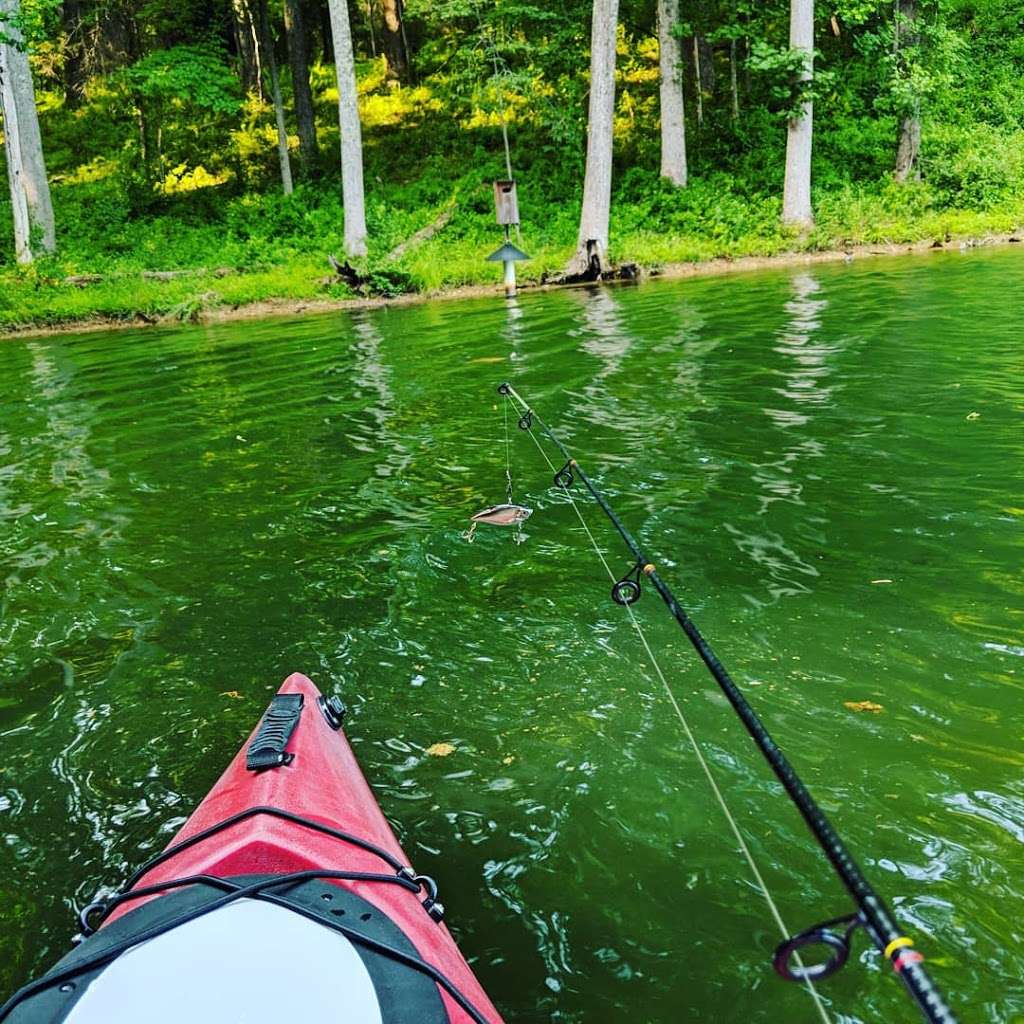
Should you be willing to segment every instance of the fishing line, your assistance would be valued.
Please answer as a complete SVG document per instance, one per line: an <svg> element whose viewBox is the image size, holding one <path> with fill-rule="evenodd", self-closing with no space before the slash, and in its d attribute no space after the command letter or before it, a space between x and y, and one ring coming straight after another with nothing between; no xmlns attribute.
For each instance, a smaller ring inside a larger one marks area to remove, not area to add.
<svg viewBox="0 0 1024 1024"><path fill-rule="evenodd" d="M567 461L554 475L554 482L568 493L577 476L616 530L636 560L635 566L612 586L612 599L627 608L641 596L641 578L646 578L680 626L800 814L857 908L855 913L825 921L785 940L777 947L773 961L777 973L792 981L823 980L841 968L849 957L852 935L862 927L930 1024L956 1024L957 1019L922 964L925 958L915 947L914 941L903 933L892 911L864 874L836 830L719 658L610 504L552 429L537 416L538 426ZM831 960L795 969L790 962L799 963L799 950L811 945L825 945L832 949ZM527 430L535 415L525 400L506 382L497 389L524 410L520 422ZM535 436L534 440L550 468L555 468ZM610 572L603 554L600 558ZM841 935L835 928L844 926Z"/></svg>
<svg viewBox="0 0 1024 1024"><path fill-rule="evenodd" d="M507 487L507 502L513 505L513 485L511 473L511 468L510 448L511 442L508 425L508 402L503 403L504 419L504 431L505 453L506 467L505 467Z"/></svg>
<svg viewBox="0 0 1024 1024"><path fill-rule="evenodd" d="M680 725L705 776L745 860L784 939L788 939L792 933L787 926L750 849L698 743L697 739L677 699L630 604L626 603L624 607L652 666L662 685ZM611 568L570 491L563 488L594 550L614 585L618 578ZM827 1024L831 1024L831 1019L813 982L809 977L804 980L822 1020ZM558 471L532 431L527 431L541 455L554 474ZM804 966L798 954L794 957L800 967ZM540 424L540 417L533 413Z"/></svg>

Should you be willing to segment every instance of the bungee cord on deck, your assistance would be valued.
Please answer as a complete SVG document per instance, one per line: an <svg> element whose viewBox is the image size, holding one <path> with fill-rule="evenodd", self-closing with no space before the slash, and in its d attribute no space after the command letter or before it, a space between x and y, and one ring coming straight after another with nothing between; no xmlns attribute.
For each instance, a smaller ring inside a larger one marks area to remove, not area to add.
<svg viewBox="0 0 1024 1024"><path fill-rule="evenodd" d="M506 399L506 439L508 403L512 405L520 427L529 434L552 471L554 484L564 491L612 582L612 600L624 606L756 881L785 940L778 947L772 964L785 979L806 982L822 1019L829 1019L813 982L825 979L846 964L854 931L861 926L903 982L928 1024L956 1024L957 1019L922 965L924 958L910 938L902 934L888 905L872 887L835 830L718 657L610 505L560 439L516 390L506 381L497 389ZM683 630L800 813L857 907L853 914L823 922L792 937L785 924L679 704L631 608L641 595L641 580L648 579ZM616 577L586 522L570 490L578 478L608 518L636 560L633 568L622 577ZM800 960L799 949L816 944L831 948L831 959L806 968ZM532 429L535 422L566 461L557 471Z"/></svg>

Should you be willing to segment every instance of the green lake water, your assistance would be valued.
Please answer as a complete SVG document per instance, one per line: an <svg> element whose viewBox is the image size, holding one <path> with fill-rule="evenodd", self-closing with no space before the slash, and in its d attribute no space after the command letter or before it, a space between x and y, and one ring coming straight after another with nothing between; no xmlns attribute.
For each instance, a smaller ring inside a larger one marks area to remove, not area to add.
<svg viewBox="0 0 1024 1024"><path fill-rule="evenodd" d="M778 935L623 611L609 601L607 576L528 436L511 428L516 498L535 508L520 545L509 530L481 527L472 545L461 538L470 514L505 497L503 420L495 385L506 377L555 425L649 551L909 932L964 1021L1024 1020L1024 580L1024 254L1003 250L524 296L247 323L0 342L0 988L5 994L62 953L75 930L73 911L164 846L237 749L285 674L299 669L352 706L346 732L416 869L438 877L454 934L509 1022L815 1021L808 993L775 977L769 963ZM650 591L635 608L792 931L851 909L825 861L664 607ZM917 1011L862 936L847 969L821 987L837 1022L915 1021ZM592 504L581 507L614 569L630 568L625 550ZM437 742L455 745L447 758L425 754ZM883 710L855 712L843 704L865 700Z"/></svg>

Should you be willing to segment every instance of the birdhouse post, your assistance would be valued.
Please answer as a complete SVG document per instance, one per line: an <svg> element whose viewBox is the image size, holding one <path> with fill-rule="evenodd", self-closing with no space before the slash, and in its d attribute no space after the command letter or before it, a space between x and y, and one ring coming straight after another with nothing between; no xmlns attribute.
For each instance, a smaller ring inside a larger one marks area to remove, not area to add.
<svg viewBox="0 0 1024 1024"><path fill-rule="evenodd" d="M503 280L506 297L510 298L516 296L516 279L515 262L528 259L527 255L511 243L510 236L511 226L520 224L515 180L505 180L494 181L494 196L497 223L503 227L506 241L501 248L487 257L487 261L502 262L504 270Z"/></svg>

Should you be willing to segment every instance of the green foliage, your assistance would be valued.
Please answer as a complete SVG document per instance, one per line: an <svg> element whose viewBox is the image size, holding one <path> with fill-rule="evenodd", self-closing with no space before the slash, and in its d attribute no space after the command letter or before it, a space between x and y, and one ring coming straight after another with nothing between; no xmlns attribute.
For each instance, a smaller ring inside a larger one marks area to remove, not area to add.
<svg viewBox="0 0 1024 1024"><path fill-rule="evenodd" d="M991 210L1010 199L1024 195L1024 130L1008 133L984 124L968 127L946 126L931 129L928 138L927 180L943 206L982 210Z"/></svg>
<svg viewBox="0 0 1024 1024"><path fill-rule="evenodd" d="M227 55L217 46L208 42L192 45L179 45L152 52L122 71L120 77L123 85L132 95L163 104L175 104L198 111L230 115L237 113L240 107L240 90L237 78L228 64Z"/></svg>
<svg viewBox="0 0 1024 1024"><path fill-rule="evenodd" d="M752 45L746 65L749 70L761 76L769 99L769 108L783 118L797 115L804 103L819 100L833 89L837 80L836 73L820 68L822 56L817 50L814 55L815 64L810 78L803 77L807 56L799 49L773 46L761 40L756 40Z"/></svg>

